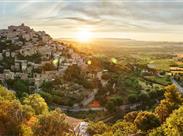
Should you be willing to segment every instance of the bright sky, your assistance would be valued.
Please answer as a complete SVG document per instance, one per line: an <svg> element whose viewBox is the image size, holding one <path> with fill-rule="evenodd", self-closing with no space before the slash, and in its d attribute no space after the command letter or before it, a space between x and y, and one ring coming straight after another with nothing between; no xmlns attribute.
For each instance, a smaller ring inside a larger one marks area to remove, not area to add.
<svg viewBox="0 0 183 136"><path fill-rule="evenodd" d="M81 29L86 27L90 29L94 38L127 38L141 40L171 41L183 41L183 0L26 0L0 0L0 28L6 28L10 25L18 25L23 22L37 30L44 30L55 38L73 38L77 32Z"/></svg>

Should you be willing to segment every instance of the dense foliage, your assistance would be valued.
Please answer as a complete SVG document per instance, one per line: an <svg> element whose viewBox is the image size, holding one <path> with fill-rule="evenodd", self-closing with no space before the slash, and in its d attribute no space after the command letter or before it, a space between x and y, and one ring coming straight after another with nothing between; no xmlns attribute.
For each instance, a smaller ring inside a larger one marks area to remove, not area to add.
<svg viewBox="0 0 183 136"><path fill-rule="evenodd" d="M7 136L51 136L49 135L58 136L64 136L68 133L70 132L67 122L65 122L65 116L62 112L58 110L48 111L48 107L43 98L41 97L37 94L33 94L24 98L21 103L15 96L15 94L4 88L5 87L0 86L0 135Z"/></svg>
<svg viewBox="0 0 183 136"><path fill-rule="evenodd" d="M151 112L147 111L136 111L130 112L124 116L123 120L117 122L111 126L112 125L106 125L106 124L102 122L90 123L88 130L89 133L93 135L100 136L125 136L130 135L132 134L141 136L145 135L154 136L179 136L183 135L183 119L182 117L183 113L182 96L178 91L174 85L170 85L165 88L164 99L160 101L160 103L156 106L154 111Z"/></svg>
<svg viewBox="0 0 183 136"><path fill-rule="evenodd" d="M66 116L59 110L55 110L49 111L48 107L44 99L38 94L32 93L34 94L26 95L22 96L20 100L16 98L15 93L8 90L0 86L0 135L31 136L51 136L49 135L58 136L73 135L71 128L65 119ZM164 97L155 108L150 111L136 111L130 112L124 116L123 120L120 120L115 123L110 125L103 122L102 121L89 123L87 131L91 136L126 136L136 134L140 135L159 136L182 135L183 128L182 113L183 115L182 95L178 91L174 85L168 85L165 89ZM123 99L118 96L114 96L109 99L108 103L109 109L114 108L114 105L120 105L123 103ZM155 97L157 93L152 93L150 97ZM50 86L45 83L45 88ZM140 96L145 100L145 97ZM59 80L54 82L60 82Z"/></svg>

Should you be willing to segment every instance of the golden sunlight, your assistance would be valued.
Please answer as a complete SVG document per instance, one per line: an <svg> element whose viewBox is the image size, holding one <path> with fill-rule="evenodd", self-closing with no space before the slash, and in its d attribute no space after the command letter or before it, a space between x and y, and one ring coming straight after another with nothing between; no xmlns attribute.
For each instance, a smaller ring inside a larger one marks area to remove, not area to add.
<svg viewBox="0 0 183 136"><path fill-rule="evenodd" d="M92 32L87 28L81 28L76 34L76 40L80 41L81 42L87 42L91 41L92 37Z"/></svg>
<svg viewBox="0 0 183 136"><path fill-rule="evenodd" d="M111 60L113 64L117 64L117 59L115 58L111 58Z"/></svg>
<svg viewBox="0 0 183 136"><path fill-rule="evenodd" d="M91 65L92 63L91 59L90 61L89 59L87 62L88 65Z"/></svg>

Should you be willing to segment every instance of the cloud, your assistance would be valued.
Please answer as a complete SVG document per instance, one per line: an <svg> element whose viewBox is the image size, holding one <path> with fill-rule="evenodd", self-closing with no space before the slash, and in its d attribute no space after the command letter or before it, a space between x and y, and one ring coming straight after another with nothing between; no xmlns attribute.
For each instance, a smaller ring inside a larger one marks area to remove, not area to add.
<svg viewBox="0 0 183 136"><path fill-rule="evenodd" d="M93 27L93 31L97 32L110 33L138 32L167 33L182 33L183 27L183 1L177 0L138 0L134 1L130 0L87 0L83 1L67 0L32 0L24 1L16 0L12 1L10 2L6 2L0 3L1 14L2 16L0 19L1 22L0 27L4 27L11 24L17 24L23 22L28 24L37 28L41 28L44 26L45 29L50 28L58 28L61 32L66 31L72 32L83 25L89 25Z"/></svg>

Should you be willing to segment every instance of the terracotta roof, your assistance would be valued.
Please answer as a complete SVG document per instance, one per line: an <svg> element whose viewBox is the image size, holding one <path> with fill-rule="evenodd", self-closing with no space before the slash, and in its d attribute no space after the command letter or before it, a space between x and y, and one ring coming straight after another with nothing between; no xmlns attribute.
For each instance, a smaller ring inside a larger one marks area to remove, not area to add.
<svg viewBox="0 0 183 136"><path fill-rule="evenodd" d="M100 101L95 100L91 102L89 106L89 107L93 108L97 108L101 106L99 102Z"/></svg>

